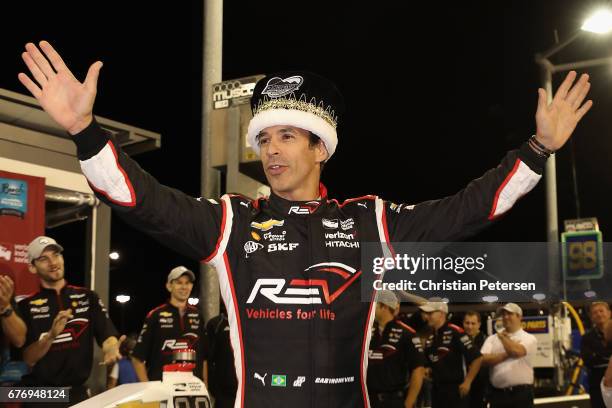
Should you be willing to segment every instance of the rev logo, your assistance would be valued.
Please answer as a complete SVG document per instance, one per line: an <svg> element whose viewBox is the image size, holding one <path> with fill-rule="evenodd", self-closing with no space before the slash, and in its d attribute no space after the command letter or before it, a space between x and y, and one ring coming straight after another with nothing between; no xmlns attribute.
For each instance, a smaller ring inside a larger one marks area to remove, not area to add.
<svg viewBox="0 0 612 408"><path fill-rule="evenodd" d="M177 339L169 339L165 340L160 350L167 353L170 353L175 350L190 349L195 350L195 345L198 340L198 336L194 333L185 333L183 338Z"/></svg>
<svg viewBox="0 0 612 408"><path fill-rule="evenodd" d="M312 201L301 205L295 206L291 206L288 212L288 214L308 215L313 213L316 211L320 204L320 202L316 201Z"/></svg>
<svg viewBox="0 0 612 408"><path fill-rule="evenodd" d="M257 280L246 302L247 304L252 303L259 294L277 304L332 304L362 273L345 264L334 262L327 262L310 266L304 270L312 277L308 279L292 279L287 283L287 279L275 278L261 278Z"/></svg>

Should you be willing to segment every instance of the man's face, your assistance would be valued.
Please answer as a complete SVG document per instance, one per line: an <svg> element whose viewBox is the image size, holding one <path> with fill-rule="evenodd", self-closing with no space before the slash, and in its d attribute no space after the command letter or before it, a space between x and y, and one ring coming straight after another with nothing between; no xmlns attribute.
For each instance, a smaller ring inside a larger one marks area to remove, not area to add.
<svg viewBox="0 0 612 408"><path fill-rule="evenodd" d="M502 323L505 329L510 331L514 331L518 330L521 326L521 316L515 313L509 312L503 309L502 314Z"/></svg>
<svg viewBox="0 0 612 408"><path fill-rule="evenodd" d="M479 322L477 317L473 315L466 315L464 318L463 323L463 327L466 333L471 336L475 336L479 332L481 325L481 323Z"/></svg>
<svg viewBox="0 0 612 408"><path fill-rule="evenodd" d="M193 283L188 275L184 275L174 280L167 284L167 288L170 293L171 297L177 301L182 302L187 301L190 295L193 288Z"/></svg>
<svg viewBox="0 0 612 408"><path fill-rule="evenodd" d="M590 313L591 321L596 325L602 325L610 320L611 314L610 310L602 304L596 304L591 307Z"/></svg>
<svg viewBox="0 0 612 408"><path fill-rule="evenodd" d="M322 142L313 147L309 146L310 133L303 129L285 125L281 126L274 126L263 129L258 136L258 140L263 168L271 188L275 193L285 197L307 186L318 185L320 174L319 163L327 159L327 152Z"/></svg>
<svg viewBox="0 0 612 408"><path fill-rule="evenodd" d="M376 303L375 314L375 320L378 322L391 318L392 320L395 316L395 311L393 310L388 306L382 303L378 302Z"/></svg>
<svg viewBox="0 0 612 408"><path fill-rule="evenodd" d="M446 314L440 311L435 311L431 312L425 312L427 325L433 328L440 326L444 323L445 318Z"/></svg>
<svg viewBox="0 0 612 408"><path fill-rule="evenodd" d="M35 269L35 271L41 280L51 284L60 281L64 279L64 259L62 254L54 247L48 247L41 254L41 256L34 260L30 270Z"/></svg>

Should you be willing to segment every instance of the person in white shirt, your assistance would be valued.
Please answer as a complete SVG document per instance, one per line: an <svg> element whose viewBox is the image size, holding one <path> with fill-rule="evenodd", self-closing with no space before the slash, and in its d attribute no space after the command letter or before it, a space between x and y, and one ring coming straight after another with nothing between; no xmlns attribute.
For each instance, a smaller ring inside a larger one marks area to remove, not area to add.
<svg viewBox="0 0 612 408"><path fill-rule="evenodd" d="M533 407L533 390L534 372L531 360L537 350L537 339L522 329L522 309L516 303L508 303L497 310L497 314L501 316L504 329L496 334L491 336L486 339L481 349L483 357L483 365L490 366L490 381L491 385L490 408L529 408Z"/></svg>

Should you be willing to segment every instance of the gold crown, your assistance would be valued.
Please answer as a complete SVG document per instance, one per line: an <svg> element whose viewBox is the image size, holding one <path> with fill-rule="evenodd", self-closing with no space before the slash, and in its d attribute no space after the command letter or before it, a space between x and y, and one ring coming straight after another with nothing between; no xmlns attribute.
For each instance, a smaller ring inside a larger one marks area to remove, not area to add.
<svg viewBox="0 0 612 408"><path fill-rule="evenodd" d="M314 114L324 120L335 129L337 126L337 117L334 110L333 111L329 105L326 109L323 101L320 101L318 105L314 97L313 97L310 102L306 102L304 94L300 97L300 100L296 100L293 93L287 98L265 99L260 101L253 111L253 115L271 109L293 109Z"/></svg>

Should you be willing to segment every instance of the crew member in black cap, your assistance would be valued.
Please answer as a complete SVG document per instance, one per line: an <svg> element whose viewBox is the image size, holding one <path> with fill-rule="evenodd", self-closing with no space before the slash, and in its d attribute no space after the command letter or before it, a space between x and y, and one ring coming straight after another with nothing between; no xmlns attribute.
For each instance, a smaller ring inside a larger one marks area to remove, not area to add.
<svg viewBox="0 0 612 408"><path fill-rule="evenodd" d="M378 291L375 314L375 318L370 345L367 385L370 397L370 403L373 408L413 408L421 388L424 374L425 358L420 338L415 335L415 330L401 321L396 319L399 311L400 304L396 296L392 291Z"/></svg>
<svg viewBox="0 0 612 408"><path fill-rule="evenodd" d="M373 319L374 288L363 303L360 282L372 277L373 271L361 265L362 242L379 242L376 256L390 252L390 242L413 241L451 241L465 239L489 225L539 182L547 157L565 143L592 102L582 103L590 86L586 74L573 86L577 74L569 73L549 107L544 90L540 90L536 133L517 150L509 152L497 166L453 196L415 205L395 204L371 195L348 200L342 204L328 198L326 190L320 182L322 166L334 153L338 144L337 126L342 117L343 101L336 87L328 80L306 72L282 72L268 75L256 84L251 101L253 116L246 133L251 146L260 156L271 191L269 199L252 200L239 194L198 200L160 184L125 153L118 142L94 120L93 108L101 62L93 63L83 84L76 80L57 52L45 41L39 47L27 43L23 58L34 80L22 73L18 77L55 121L73 136L82 170L97 196L137 227L186 256L213 265L218 272L223 300L226 305L238 383L235 407L369 407L366 379L368 346Z"/></svg>
<svg viewBox="0 0 612 408"><path fill-rule="evenodd" d="M432 395L432 408L468 408L470 403L469 394L473 382L481 366L482 358L479 349L475 347L468 335L464 333L463 329L447 321L448 307L446 303L441 301L431 301L419 307L427 316L427 323L434 331L425 343L425 354L432 371L433 390Z"/></svg>
<svg viewBox="0 0 612 408"><path fill-rule="evenodd" d="M137 375L140 381L154 381L162 379L163 366L173 362L173 352L185 349L193 349L196 353L196 369L194 374L203 379L205 367L206 343L204 321L198 308L187 303L195 280L195 273L183 266L177 266L170 271L167 278L166 286L171 298L165 303L153 309L148 313L132 354L132 360Z"/></svg>
<svg viewBox="0 0 612 408"><path fill-rule="evenodd" d="M28 327L23 353L23 359L32 369L30 373L22 378L22 383L26 386L37 386L70 387L70 401L65 406L73 405L89 397L85 383L91 372L93 361L93 339L102 347L105 364L112 364L120 358L119 348L125 336L119 339L115 328L109 317L105 307L95 292L87 288L70 285L65 280L63 249L53 238L42 236L36 238L29 244L27 253L30 272L37 274L40 280L40 290L18 302L18 312ZM32 406L41 406L34 402Z"/></svg>

